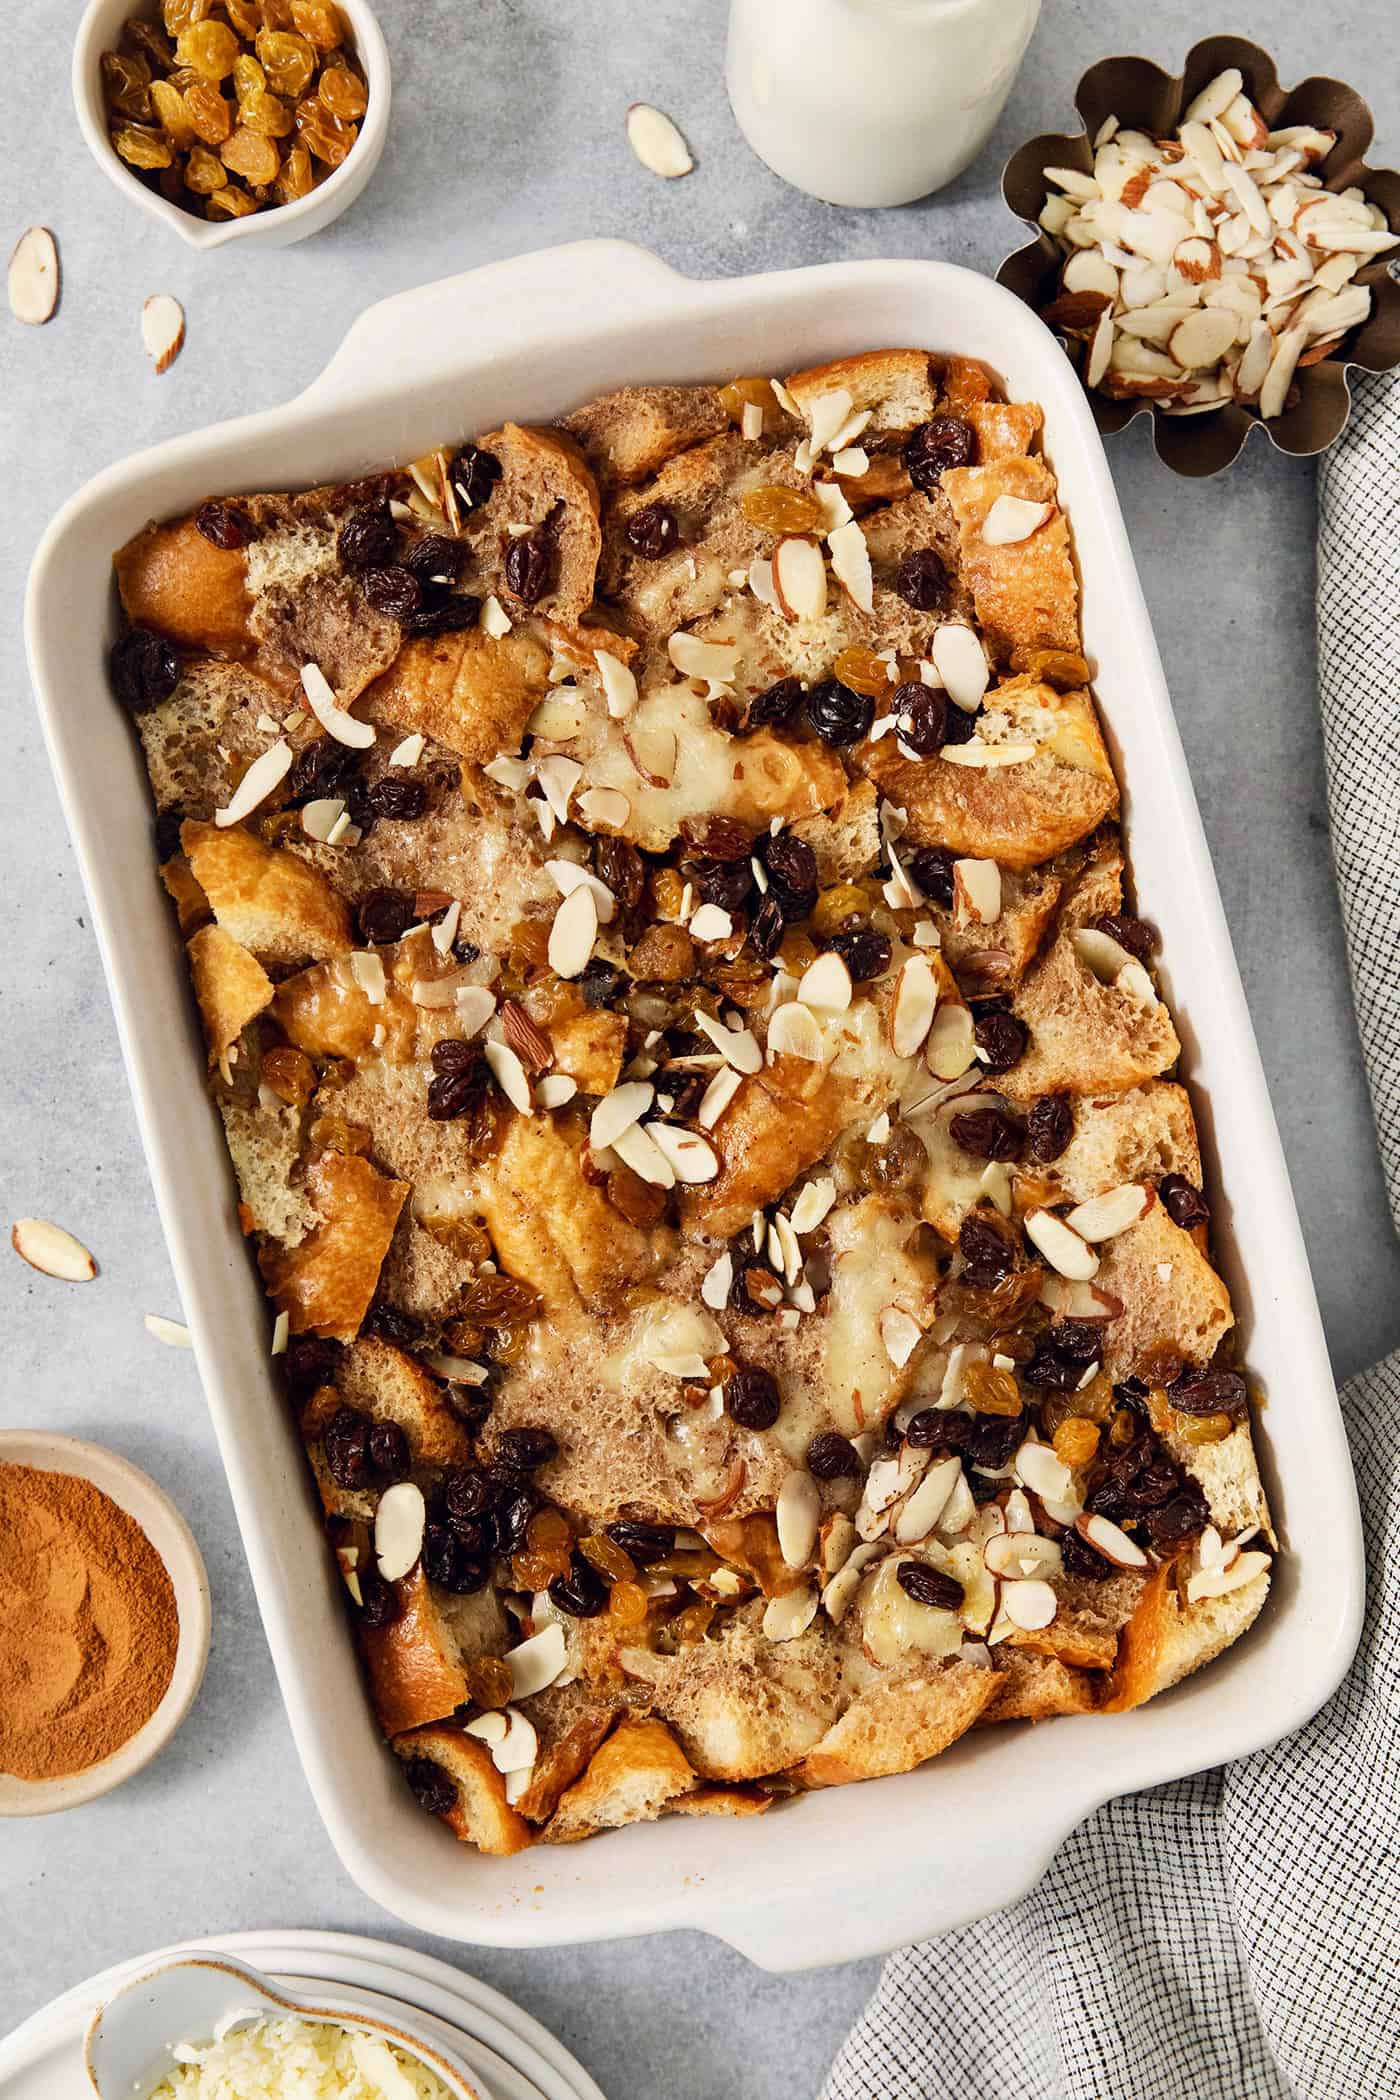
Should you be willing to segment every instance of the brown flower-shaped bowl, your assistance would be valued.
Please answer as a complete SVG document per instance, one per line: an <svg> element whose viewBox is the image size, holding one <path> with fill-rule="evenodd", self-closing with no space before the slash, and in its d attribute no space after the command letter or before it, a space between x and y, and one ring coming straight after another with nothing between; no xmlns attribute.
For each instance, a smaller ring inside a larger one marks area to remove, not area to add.
<svg viewBox="0 0 1400 2100"><path fill-rule="evenodd" d="M1375 129L1369 107L1355 90L1327 77L1312 77L1286 91L1269 56L1250 40L1219 35L1197 43L1175 78L1142 57L1122 56L1102 60L1082 75L1073 100L1085 128L1079 133L1040 136L1024 144L1005 165L1002 188L1005 201L1034 231L1037 238L1005 259L996 277L1039 314L1054 300L1064 257L1058 243L1037 224L1051 187L1044 176L1047 165L1093 171L1092 140L1109 115L1156 138L1174 133L1183 111L1206 84L1225 68L1238 67L1246 91L1272 130L1303 123L1337 133L1335 146L1317 171L1331 191L1357 186L1400 233L1400 172L1369 167L1364 158ZM1285 411L1267 422L1237 402L1189 417L1166 415L1157 403L1087 392L1099 431L1115 433L1140 413L1152 414L1157 455L1174 471L1193 478L1211 474L1233 463L1254 427L1262 427L1279 451L1302 458L1325 450L1344 428L1350 411L1349 367L1379 372L1400 365L1400 288L1384 255L1369 262L1353 279L1372 291L1372 312L1326 359L1297 371Z"/></svg>

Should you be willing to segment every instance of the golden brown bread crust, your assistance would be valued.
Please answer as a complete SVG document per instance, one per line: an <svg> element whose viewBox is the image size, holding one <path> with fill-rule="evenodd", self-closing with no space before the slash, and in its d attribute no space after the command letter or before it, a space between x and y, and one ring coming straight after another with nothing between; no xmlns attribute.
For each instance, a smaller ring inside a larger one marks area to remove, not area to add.
<svg viewBox="0 0 1400 2100"><path fill-rule="evenodd" d="M137 719L248 1235L289 1334L287 1375L381 1725L427 1804L464 1840L503 1854L669 1813L757 1815L779 1794L911 1769L978 1724L1118 1710L1167 1687L1245 1630L1267 1591L1266 1553L1217 1579L1269 1523L1200 1198L1201 1151L1147 937L1126 911L1118 789L1081 656L1074 563L1035 404L1004 402L983 365L894 348L737 388L626 387L547 428L506 422L441 478L395 470L359 486L247 498L248 548L224 556L186 520L149 528L116 558L125 610L180 644L178 681ZM351 512L379 502L388 567L408 565L425 620L377 612L342 534ZM384 1493L407 1482L425 1498L418 1561L386 1585L374 1535ZM974 722L920 698L966 647L970 627L992 667ZM967 423L975 464L931 477L910 437L934 413ZM313 662L374 736L348 748L311 716L301 682ZM215 823L257 758L281 737L296 765L239 824ZM1023 540L983 529L1001 496L1047 507ZM1067 1217L1101 1203L1091 1282ZM527 533L548 577L534 604L515 595ZM1209 1414L1177 1372L1212 1367Z"/></svg>

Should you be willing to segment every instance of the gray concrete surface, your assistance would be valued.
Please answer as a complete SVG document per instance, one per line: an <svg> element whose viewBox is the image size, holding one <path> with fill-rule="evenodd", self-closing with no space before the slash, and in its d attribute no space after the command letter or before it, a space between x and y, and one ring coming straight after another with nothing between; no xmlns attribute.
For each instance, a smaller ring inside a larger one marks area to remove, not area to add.
<svg viewBox="0 0 1400 2100"><path fill-rule="evenodd" d="M31 0L7 39L0 121L4 247L36 219L58 231L66 280L61 314L42 332L0 320L0 563L5 761L0 774L7 927L0 969L0 1182L7 1217L35 1211L69 1223L100 1255L101 1281L68 1293L0 1256L5 1424L44 1424L101 1439L149 1469L180 1501L202 1542L213 1582L216 1635L199 1705L163 1762L114 1797L59 1819L7 1825L0 1840L0 2028L98 1966L184 1934L270 1923L397 1931L348 1881L320 1828L291 1749L192 1361L147 1339L142 1311L177 1311L80 886L29 702L19 631L24 572L40 529L63 498L108 461L164 436L289 397L318 371L359 309L381 295L477 263L585 234L625 234L693 273L728 273L849 256L939 255L991 271L1019 236L996 188L1003 155L1029 134L1066 125L1077 74L1101 54L1140 47L1175 69L1193 37L1226 25L1273 43L1284 79L1327 70L1370 88L1383 160L1400 157L1400 88L1388 0L1361 0L1328 14L1235 0L1226 23L1198 0L1165 0L1146 24L1129 0L1051 0L993 147L947 194L909 209L860 216L791 193L751 157L734 129L723 91L721 0L382 0L397 73L394 126L378 177L350 215L302 248L196 256L122 202L87 160L68 105L67 72L77 0ZM1343 1377L1400 1340L1400 1255L1384 1210L1332 885L1313 685L1313 474L1258 442L1228 476L1200 487L1178 482L1154 461L1141 422L1110 450L1195 776L1294 1177L1338 1375ZM871 1963L786 1982L762 1975L721 1945L683 1935L590 1950L457 1956L541 2015L578 2051L613 2100L777 2100L810 2093L876 1977ZM623 111L642 96L676 113L699 161L687 182L665 187L639 170L623 144ZM169 376L154 379L138 344L139 306L156 289L175 292L188 308L188 346Z"/></svg>

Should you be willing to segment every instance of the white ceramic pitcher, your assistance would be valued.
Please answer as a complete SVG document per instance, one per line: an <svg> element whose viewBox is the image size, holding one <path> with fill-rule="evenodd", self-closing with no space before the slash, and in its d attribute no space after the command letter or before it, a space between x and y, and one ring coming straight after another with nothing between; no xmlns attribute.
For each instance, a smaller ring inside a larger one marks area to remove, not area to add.
<svg viewBox="0 0 1400 2100"><path fill-rule="evenodd" d="M986 141L1000 113L1038 19L1041 0L731 0L727 69L728 92L739 126L756 153L785 180L824 201L864 207L903 204L944 186L966 167Z"/></svg>

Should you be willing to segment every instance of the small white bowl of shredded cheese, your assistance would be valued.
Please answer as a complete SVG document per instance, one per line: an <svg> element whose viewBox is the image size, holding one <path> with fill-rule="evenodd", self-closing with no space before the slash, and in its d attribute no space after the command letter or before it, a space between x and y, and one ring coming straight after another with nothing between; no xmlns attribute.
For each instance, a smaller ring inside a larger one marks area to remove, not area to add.
<svg viewBox="0 0 1400 2100"><path fill-rule="evenodd" d="M257 1971L225 1955L178 1959L129 1982L93 2016L84 2045L84 2064L99 2100L491 2100L460 2066L409 2025L389 2025L329 1996L314 2005L275 1986Z"/></svg>

